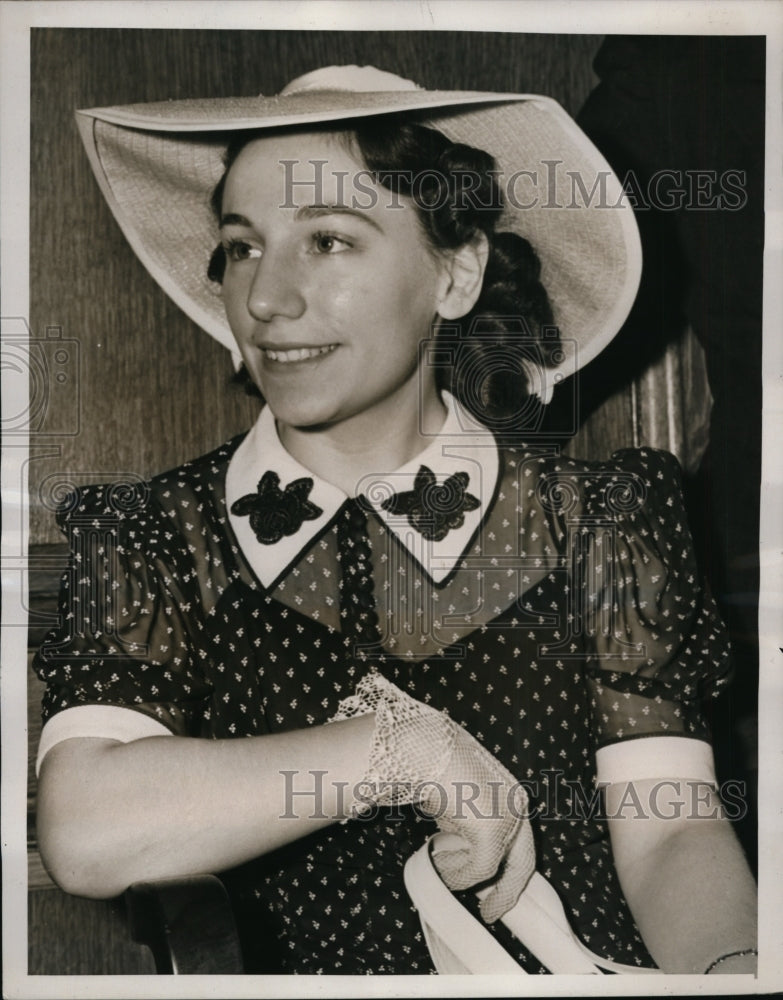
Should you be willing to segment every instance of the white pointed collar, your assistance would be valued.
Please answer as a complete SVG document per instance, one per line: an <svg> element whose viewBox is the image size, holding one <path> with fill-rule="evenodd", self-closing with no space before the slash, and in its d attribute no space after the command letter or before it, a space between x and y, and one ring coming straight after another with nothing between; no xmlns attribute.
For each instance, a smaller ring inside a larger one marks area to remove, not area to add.
<svg viewBox="0 0 783 1000"><path fill-rule="evenodd" d="M427 447L413 459L392 472L367 474L357 485L357 493L419 563L434 582L441 583L452 572L476 533L493 498L499 474L499 459L497 446L491 432L468 414L450 394L443 392L448 413L444 423ZM328 526L348 496L342 490L315 475L288 453L280 441L272 412L265 406L257 421L233 454L226 475L226 498L230 524L246 559L262 584L269 589L291 568L319 534ZM392 495L413 490L416 477L423 465L433 472L439 485L458 472L468 473L466 492L478 500L477 508L465 512L462 525L452 529L441 540L427 539L412 527L407 515L391 513L381 505ZM277 474L281 491L300 478L313 483L306 499L321 512L302 523L297 531L269 544L259 542L250 524L250 517L232 512L232 506L242 497L256 495L260 481L268 473Z"/></svg>

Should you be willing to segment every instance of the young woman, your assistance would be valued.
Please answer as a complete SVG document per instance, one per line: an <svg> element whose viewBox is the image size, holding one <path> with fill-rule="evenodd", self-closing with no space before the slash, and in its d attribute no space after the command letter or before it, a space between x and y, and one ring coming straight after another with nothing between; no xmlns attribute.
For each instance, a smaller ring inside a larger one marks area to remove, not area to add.
<svg viewBox="0 0 783 1000"><path fill-rule="evenodd" d="M754 885L720 809L701 699L725 683L728 662L722 627L697 578L672 456L647 450L624 452L601 464L574 461L535 441L537 419L555 384L595 356L616 332L632 301L638 277L638 240L616 178L571 121L547 99L425 91L388 74L342 66L309 74L272 99L172 103L84 112L79 122L99 183L134 249L178 304L236 354L244 381L265 400L258 421L246 435L148 483L132 497L110 485L74 493L59 515L74 552L62 592L62 620L36 659L48 685L40 755L39 838L48 867L65 890L112 897L140 878L223 871L240 913L262 915L279 939L283 972L416 973L434 968L401 878L406 859L438 828L462 839L435 859L440 874L530 972L540 965L499 923L537 868L557 890L579 939L609 959L673 972L752 971L755 959ZM479 906L473 888L492 887Z"/></svg>

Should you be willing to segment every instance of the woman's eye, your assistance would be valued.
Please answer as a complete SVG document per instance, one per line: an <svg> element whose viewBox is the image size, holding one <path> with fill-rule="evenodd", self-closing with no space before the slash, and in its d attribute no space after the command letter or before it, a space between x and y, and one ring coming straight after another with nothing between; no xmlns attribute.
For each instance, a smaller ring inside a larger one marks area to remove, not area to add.
<svg viewBox="0 0 783 1000"><path fill-rule="evenodd" d="M223 243L223 248L225 252L227 259L232 262L240 262L256 258L260 258L262 251L246 242L238 240L230 240Z"/></svg>
<svg viewBox="0 0 783 1000"><path fill-rule="evenodd" d="M330 233L316 233L313 237L313 243L315 250L318 254L331 254L338 253L347 249L350 249L351 245L348 241Z"/></svg>

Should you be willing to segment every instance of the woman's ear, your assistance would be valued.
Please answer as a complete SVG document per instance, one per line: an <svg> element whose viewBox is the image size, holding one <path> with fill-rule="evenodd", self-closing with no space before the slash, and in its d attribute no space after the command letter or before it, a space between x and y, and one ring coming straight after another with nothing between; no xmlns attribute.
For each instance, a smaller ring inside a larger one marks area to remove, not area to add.
<svg viewBox="0 0 783 1000"><path fill-rule="evenodd" d="M445 258L445 288L438 306L438 313L444 320L456 320L469 313L480 296L489 253L488 237L481 231L472 240L455 250L447 251Z"/></svg>

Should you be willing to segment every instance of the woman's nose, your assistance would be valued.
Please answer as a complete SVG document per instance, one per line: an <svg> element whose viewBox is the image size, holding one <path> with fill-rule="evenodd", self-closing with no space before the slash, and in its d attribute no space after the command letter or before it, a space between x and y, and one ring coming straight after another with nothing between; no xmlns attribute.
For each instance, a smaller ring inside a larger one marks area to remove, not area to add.
<svg viewBox="0 0 783 1000"><path fill-rule="evenodd" d="M251 315L258 321L267 322L279 316L295 319L302 315L305 309L305 300L300 290L295 267L282 257L276 257L268 251L258 262L248 293L247 306Z"/></svg>

